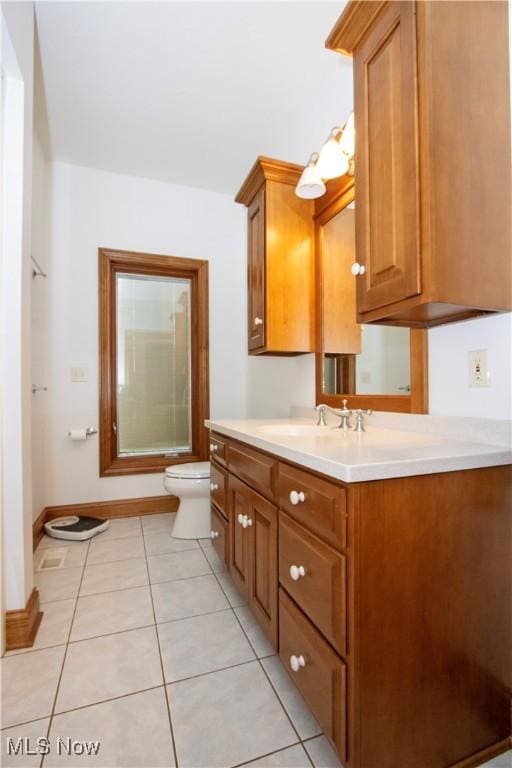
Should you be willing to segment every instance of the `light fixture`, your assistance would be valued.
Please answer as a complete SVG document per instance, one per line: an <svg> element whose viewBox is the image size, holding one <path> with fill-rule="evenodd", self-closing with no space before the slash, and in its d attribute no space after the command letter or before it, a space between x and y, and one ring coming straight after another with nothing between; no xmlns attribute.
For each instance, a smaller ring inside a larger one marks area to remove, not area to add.
<svg viewBox="0 0 512 768"><path fill-rule="evenodd" d="M318 161L319 157L318 153L313 153L310 158L307 165L303 171L296 187L295 192L298 197L305 199L314 199L320 197L326 192L326 188L318 169Z"/></svg>
<svg viewBox="0 0 512 768"><path fill-rule="evenodd" d="M343 129L342 135L339 142L340 149L346 156L349 160L355 155L355 137L354 116L354 112L352 112L349 117Z"/></svg>
<svg viewBox="0 0 512 768"><path fill-rule="evenodd" d="M323 179L328 180L344 175L349 170L349 162L347 156L342 150L338 137L341 131L339 127L333 128L329 137L321 149L317 165L319 174Z"/></svg>

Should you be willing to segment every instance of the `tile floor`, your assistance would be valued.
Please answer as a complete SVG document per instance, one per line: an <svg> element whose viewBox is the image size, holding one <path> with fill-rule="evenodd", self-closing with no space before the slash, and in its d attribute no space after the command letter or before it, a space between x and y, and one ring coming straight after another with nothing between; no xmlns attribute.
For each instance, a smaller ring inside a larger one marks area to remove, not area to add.
<svg viewBox="0 0 512 768"><path fill-rule="evenodd" d="M226 768L243 765L264 768L337 768L339 762L310 712L290 682L275 653L244 604L208 540L182 541L172 539L173 514L111 520L110 529L88 543L70 543L44 538L35 554L36 579L44 617L33 649L10 652L2 659L2 751L0 761L2 766L58 766L135 767ZM36 753L38 738L48 738L51 750L47 755L8 756L8 744L24 737ZM68 546L63 569L43 572L37 570L45 548ZM100 741L98 754L69 754L69 739L75 743ZM512 752L485 765L489 768L512 768Z"/></svg>

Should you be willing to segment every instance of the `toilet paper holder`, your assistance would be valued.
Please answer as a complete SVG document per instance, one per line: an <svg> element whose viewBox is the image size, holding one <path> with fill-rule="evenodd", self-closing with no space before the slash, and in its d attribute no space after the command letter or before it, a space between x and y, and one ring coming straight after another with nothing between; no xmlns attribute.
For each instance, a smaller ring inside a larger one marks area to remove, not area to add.
<svg viewBox="0 0 512 768"><path fill-rule="evenodd" d="M98 430L96 428L92 427L87 427L85 432L86 436L86 438L91 436L95 434L97 434ZM68 437L71 438L72 433L70 430L68 433Z"/></svg>

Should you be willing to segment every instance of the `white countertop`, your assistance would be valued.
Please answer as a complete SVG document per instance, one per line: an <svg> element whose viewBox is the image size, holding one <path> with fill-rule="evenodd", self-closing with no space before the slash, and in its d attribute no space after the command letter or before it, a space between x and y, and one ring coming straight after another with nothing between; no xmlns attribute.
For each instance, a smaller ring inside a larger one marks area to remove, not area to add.
<svg viewBox="0 0 512 768"><path fill-rule="evenodd" d="M212 430L347 483L436 473L512 464L512 449L508 446L466 441L440 435L373 427L369 419L366 432L357 433L352 430L343 431L331 426L315 428L313 419L288 419L256 420L208 420L204 423Z"/></svg>

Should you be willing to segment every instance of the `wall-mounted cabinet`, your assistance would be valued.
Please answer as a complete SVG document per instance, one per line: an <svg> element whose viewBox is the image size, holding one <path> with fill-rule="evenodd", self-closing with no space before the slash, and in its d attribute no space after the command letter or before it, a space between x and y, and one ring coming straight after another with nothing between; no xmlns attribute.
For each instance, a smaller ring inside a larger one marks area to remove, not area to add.
<svg viewBox="0 0 512 768"><path fill-rule="evenodd" d="M303 169L299 166L260 156L234 199L248 207L248 346L250 354L297 354L311 352L314 348L314 250L313 201L303 200L295 196L295 187Z"/></svg>
<svg viewBox="0 0 512 768"><path fill-rule="evenodd" d="M356 139L356 261L361 271L356 278L358 322L427 327L488 313L512 310L510 101L507 2L359 2L351 0L327 40L328 48L353 56Z"/></svg>

